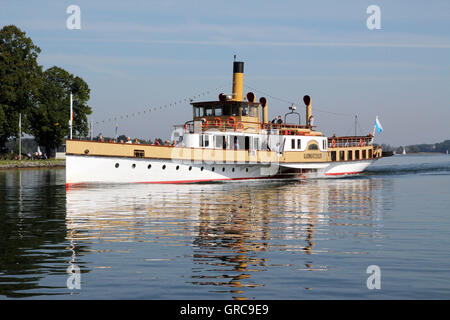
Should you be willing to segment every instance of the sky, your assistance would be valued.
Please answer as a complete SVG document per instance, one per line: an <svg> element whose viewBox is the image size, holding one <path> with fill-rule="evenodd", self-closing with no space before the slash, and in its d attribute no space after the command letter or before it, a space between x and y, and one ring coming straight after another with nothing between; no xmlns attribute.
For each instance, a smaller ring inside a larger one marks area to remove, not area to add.
<svg viewBox="0 0 450 320"><path fill-rule="evenodd" d="M56 65L84 79L91 89L92 122L94 135L114 136L117 122L119 134L146 139L168 138L173 127L192 119L192 109L188 101L216 100L219 93L231 93L233 56L244 63L244 92L253 91L257 98L265 96L268 101L270 119L287 111L292 102L305 120L302 96L311 95L315 123L324 134L350 135L355 133L355 114L358 118L357 133L365 135L372 131L377 114L384 130L375 141L395 146L439 142L450 138L450 2L446 0L422 1L298 1L232 1L198 1L160 1L10 0L0 0L0 26L14 24L24 31L41 50L38 62L46 68ZM370 30L366 22L373 15L366 10L371 4L380 7L381 28ZM66 11L71 4L80 7L80 29L67 29L67 21L72 14Z"/></svg>

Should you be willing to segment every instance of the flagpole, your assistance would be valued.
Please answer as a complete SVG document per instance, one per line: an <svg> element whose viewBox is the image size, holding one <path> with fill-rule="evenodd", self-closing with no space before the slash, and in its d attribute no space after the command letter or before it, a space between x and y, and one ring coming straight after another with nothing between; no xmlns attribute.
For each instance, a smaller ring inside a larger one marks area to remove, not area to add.
<svg viewBox="0 0 450 320"><path fill-rule="evenodd" d="M21 146L21 132L22 134L21 127L21 113L19 113L19 160L22 160L21 151L22 147Z"/></svg>
<svg viewBox="0 0 450 320"><path fill-rule="evenodd" d="M72 139L72 135L73 119L73 100L72 93L70 93L70 118L69 122L70 130L70 139Z"/></svg>

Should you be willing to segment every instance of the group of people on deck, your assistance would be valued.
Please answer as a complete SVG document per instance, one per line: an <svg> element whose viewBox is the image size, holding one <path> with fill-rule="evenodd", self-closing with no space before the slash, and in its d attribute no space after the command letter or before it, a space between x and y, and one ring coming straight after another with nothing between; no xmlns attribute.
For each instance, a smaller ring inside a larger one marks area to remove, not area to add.
<svg viewBox="0 0 450 320"><path fill-rule="evenodd" d="M271 122L273 124L282 124L283 122L281 118L281 115L278 115L278 116L274 118Z"/></svg>
<svg viewBox="0 0 450 320"><path fill-rule="evenodd" d="M117 141L117 139L108 139L106 142L102 134L99 134L97 141L102 142L116 143L129 144L141 144L141 143L137 137L133 140L128 136L125 141L121 139ZM177 142L175 140L172 142L168 139L163 142L160 138L155 138L154 142L152 144L151 142L148 144L154 145L161 146L159 145L168 146L176 146Z"/></svg>

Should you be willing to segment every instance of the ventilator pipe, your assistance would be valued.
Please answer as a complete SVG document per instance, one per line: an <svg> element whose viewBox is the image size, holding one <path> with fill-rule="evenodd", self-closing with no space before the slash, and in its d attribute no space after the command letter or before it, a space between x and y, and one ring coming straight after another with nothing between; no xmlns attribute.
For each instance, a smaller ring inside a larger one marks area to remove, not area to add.
<svg viewBox="0 0 450 320"><path fill-rule="evenodd" d="M305 103L306 107L306 125L307 127L311 127L312 108L311 104L311 100L310 96L306 95L303 98L303 102Z"/></svg>
<svg viewBox="0 0 450 320"><path fill-rule="evenodd" d="M262 96L259 100L260 103L262 107L262 117L263 121L261 121L265 124L268 123L268 114L267 99L263 97Z"/></svg>

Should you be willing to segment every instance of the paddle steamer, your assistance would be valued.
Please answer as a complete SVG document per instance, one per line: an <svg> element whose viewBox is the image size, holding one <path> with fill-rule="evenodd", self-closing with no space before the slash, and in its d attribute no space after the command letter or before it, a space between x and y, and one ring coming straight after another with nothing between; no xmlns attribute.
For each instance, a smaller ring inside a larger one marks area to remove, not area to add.
<svg viewBox="0 0 450 320"><path fill-rule="evenodd" d="M304 96L305 110L305 121L301 124L301 116L293 105L283 119L269 121L267 99L263 97L256 99L255 94L249 91L244 98L243 87L244 63L234 60L232 94L220 94L217 101L192 102L193 118L181 125L176 125L172 133L170 145L153 145L77 140L66 140L66 185L82 183L183 183L262 179L293 179L337 177L360 174L373 162L382 157L382 149L373 145L373 136L336 136L328 137L316 130L313 121L311 100L310 96Z"/></svg>

